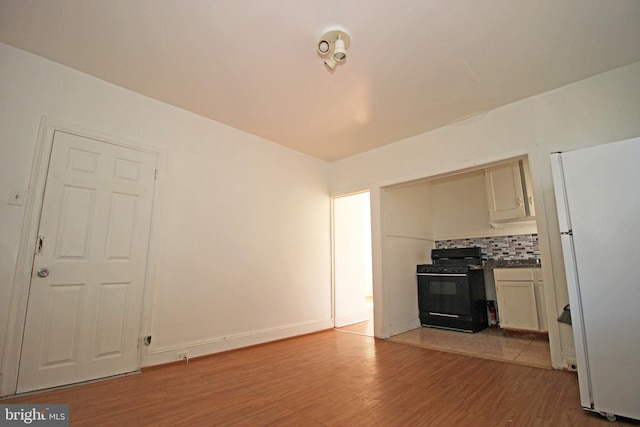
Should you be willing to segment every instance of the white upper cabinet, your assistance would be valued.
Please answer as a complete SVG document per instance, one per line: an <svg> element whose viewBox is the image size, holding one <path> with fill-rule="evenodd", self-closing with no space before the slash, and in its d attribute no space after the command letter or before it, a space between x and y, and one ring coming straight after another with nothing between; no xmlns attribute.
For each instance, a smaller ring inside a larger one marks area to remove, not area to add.
<svg viewBox="0 0 640 427"><path fill-rule="evenodd" d="M528 166L526 160L518 160L492 167L485 170L485 179L488 203L489 205L489 215L491 223L502 223L527 220L531 220L535 215L535 207L531 187Z"/></svg>

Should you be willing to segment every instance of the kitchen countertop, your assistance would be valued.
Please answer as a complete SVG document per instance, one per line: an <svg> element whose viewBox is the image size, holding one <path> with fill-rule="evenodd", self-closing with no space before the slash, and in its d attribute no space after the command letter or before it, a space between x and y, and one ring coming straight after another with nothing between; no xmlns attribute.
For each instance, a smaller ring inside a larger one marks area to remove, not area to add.
<svg viewBox="0 0 640 427"><path fill-rule="evenodd" d="M541 268L541 264L538 259L533 258L531 259L507 260L487 260L485 264L481 267L484 269L509 268Z"/></svg>

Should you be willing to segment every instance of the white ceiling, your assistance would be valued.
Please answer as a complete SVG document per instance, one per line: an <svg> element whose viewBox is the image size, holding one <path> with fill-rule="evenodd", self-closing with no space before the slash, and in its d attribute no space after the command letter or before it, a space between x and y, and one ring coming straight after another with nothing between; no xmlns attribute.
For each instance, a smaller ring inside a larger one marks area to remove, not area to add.
<svg viewBox="0 0 640 427"><path fill-rule="evenodd" d="M0 41L44 57L115 84L330 162L428 131L495 108L621 66L640 61L640 0L182 0L0 0ZM352 37L346 63L329 73L315 49L320 35L334 24L346 28Z"/></svg>

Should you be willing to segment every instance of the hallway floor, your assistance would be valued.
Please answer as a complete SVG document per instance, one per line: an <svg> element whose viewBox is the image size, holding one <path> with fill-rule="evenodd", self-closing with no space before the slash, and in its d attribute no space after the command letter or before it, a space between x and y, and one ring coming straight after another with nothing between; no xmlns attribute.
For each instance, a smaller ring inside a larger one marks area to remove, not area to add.
<svg viewBox="0 0 640 427"><path fill-rule="evenodd" d="M350 325L343 326L335 329L344 332L348 332L363 335L374 337L373 322L374 321L370 320L368 321L362 322Z"/></svg>

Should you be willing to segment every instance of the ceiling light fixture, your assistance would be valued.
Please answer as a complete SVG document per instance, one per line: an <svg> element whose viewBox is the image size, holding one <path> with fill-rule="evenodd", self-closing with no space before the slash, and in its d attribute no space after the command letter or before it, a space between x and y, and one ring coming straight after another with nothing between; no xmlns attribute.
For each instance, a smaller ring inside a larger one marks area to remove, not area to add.
<svg viewBox="0 0 640 427"><path fill-rule="evenodd" d="M339 28L331 28L324 32L319 41L317 47L318 54L324 58L324 62L326 66L330 71L334 71L336 66L346 60L347 56L346 50L350 47L350 37L346 30Z"/></svg>

